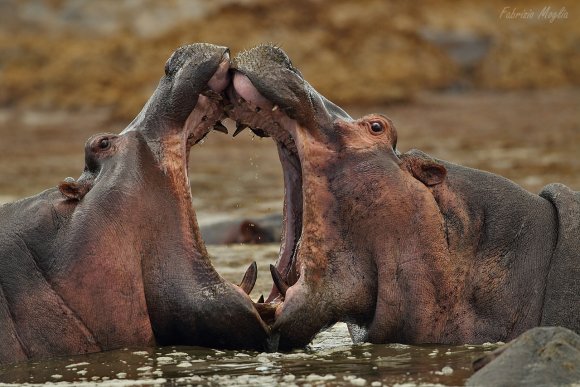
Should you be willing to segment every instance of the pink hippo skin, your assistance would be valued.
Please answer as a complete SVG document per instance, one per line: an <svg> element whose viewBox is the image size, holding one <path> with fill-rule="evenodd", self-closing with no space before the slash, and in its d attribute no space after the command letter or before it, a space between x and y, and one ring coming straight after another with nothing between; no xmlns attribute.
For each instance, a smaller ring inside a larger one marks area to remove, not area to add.
<svg viewBox="0 0 580 387"><path fill-rule="evenodd" d="M355 120L312 88L280 48L263 45L241 53L233 60L234 76L227 94L234 106L227 113L242 127L247 126L260 136L272 136L278 148L285 182L284 227L279 259L272 269L274 284L271 294L259 308L263 318L272 325L273 342L279 335L279 348L284 349L306 346L317 332L339 321L347 321L354 341L455 344L506 341L537 325L561 325L577 331L580 327L579 195L562 186L550 186L539 196L526 191L507 179L493 174L437 160L417 150L402 154L396 149L397 133L391 121L383 115L374 114Z"/></svg>

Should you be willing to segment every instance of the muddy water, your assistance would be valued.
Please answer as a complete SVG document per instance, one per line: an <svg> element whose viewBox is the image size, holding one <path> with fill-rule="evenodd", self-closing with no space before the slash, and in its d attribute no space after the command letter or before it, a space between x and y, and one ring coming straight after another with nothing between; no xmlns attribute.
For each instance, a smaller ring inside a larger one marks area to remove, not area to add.
<svg viewBox="0 0 580 387"><path fill-rule="evenodd" d="M459 385L470 375L472 360L496 346L459 346L351 345L345 325L338 324L328 331L321 333L308 349L287 354L229 351L225 352L198 348L133 348L104 353L12 365L0 367L0 383L113 383L117 385L175 384L180 385L274 385L361 385L428 384ZM548 182L560 181L580 191L580 90L556 90L550 91L500 94L424 95L411 104L386 107L349 109L355 115L375 111L390 114L399 129L399 149L404 151L416 146L436 157L502 174L535 193ZM104 131L120 132L122 125L106 125L106 112L68 114L0 111L0 203L36 193L53 186L67 176L79 176L83 167L83 142L92 134ZM269 139L257 139L246 132L235 139L215 133L191 151L190 170L193 195L200 223L205 224L222 219L259 216L280 211L283 191L280 168L275 149ZM253 297L268 293L271 282L267 266L277 258L278 245L248 246L209 246L215 267L226 278L237 283L251 261L256 259L260 271Z"/></svg>

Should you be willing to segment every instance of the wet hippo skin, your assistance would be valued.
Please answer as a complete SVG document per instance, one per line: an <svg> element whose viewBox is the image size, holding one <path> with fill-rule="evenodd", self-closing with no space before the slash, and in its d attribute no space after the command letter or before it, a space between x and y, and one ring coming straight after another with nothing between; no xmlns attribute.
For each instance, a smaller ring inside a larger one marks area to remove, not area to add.
<svg viewBox="0 0 580 387"><path fill-rule="evenodd" d="M347 321L354 341L459 344L510 340L532 327L543 325L560 325L576 331L580 329L580 266L579 194L561 185L548 185L540 195L530 193L503 177L435 159L417 150L402 154L397 149L397 132L391 120L376 113L356 120L311 88L281 49L263 44L240 54L232 61L235 72L227 94L233 105L227 112L242 127L249 127L258 135L273 137L278 148L285 181L284 222L280 257L271 270L274 282L272 291L265 304L259 306L263 318L272 324L273 340L279 336L279 348L286 349L307 345L316 333L338 321Z"/></svg>
<svg viewBox="0 0 580 387"><path fill-rule="evenodd" d="M181 47L169 59L159 85L139 115L120 135L108 134L96 135L87 141L85 149L85 169L79 179L66 179L58 187L0 207L0 363L57 355L68 355L127 347L176 344L236 348L263 349L268 330L246 293L250 291L255 280L256 268L252 264L240 287L225 281L212 267L198 228L187 175L189 151L193 145L204 137L223 116L222 92L229 83L229 54L227 48L204 44Z"/></svg>

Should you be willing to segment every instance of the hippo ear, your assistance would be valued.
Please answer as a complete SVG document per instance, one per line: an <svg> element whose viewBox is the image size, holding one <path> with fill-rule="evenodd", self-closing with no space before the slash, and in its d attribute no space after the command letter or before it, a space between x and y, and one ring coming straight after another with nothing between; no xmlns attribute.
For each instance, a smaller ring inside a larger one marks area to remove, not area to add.
<svg viewBox="0 0 580 387"><path fill-rule="evenodd" d="M422 152L416 151L411 151L401 156L403 164L413 176L427 186L434 186L443 182L446 176L447 171L443 165Z"/></svg>
<svg viewBox="0 0 580 387"><path fill-rule="evenodd" d="M76 181L72 178L67 178L57 186L59 190L66 198L79 201L83 199L85 195L89 192L90 188L91 188L89 183L85 181Z"/></svg>

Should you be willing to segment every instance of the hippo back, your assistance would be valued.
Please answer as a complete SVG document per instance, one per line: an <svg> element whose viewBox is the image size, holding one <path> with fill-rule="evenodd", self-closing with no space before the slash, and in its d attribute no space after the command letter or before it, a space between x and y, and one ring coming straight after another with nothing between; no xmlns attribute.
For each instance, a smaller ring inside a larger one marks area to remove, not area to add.
<svg viewBox="0 0 580 387"><path fill-rule="evenodd" d="M22 360L33 357L58 353L69 353L71 346L81 352L96 351L98 347L92 335L53 288L45 273L55 261L56 237L61 229L67 222L68 212L67 205L59 191L55 188L26 199L0 206L0 341L3 347L0 353L0 363ZM46 320L47 314L53 317Z"/></svg>
<svg viewBox="0 0 580 387"><path fill-rule="evenodd" d="M578 309L580 305L580 192L575 192L561 184L550 184L543 189L540 195L549 201L556 207L558 216L558 236L556 248L552 257L547 281L541 325L546 326L562 326L580 333L580 313Z"/></svg>

